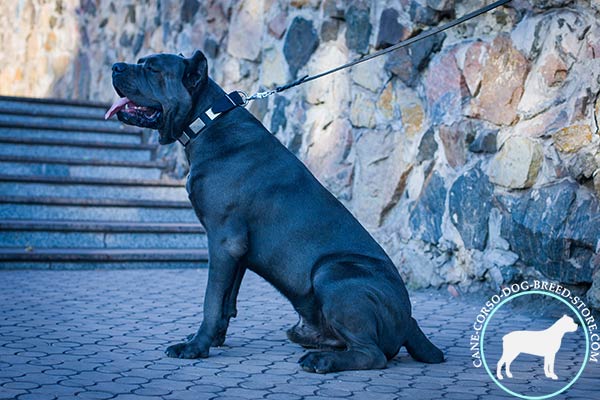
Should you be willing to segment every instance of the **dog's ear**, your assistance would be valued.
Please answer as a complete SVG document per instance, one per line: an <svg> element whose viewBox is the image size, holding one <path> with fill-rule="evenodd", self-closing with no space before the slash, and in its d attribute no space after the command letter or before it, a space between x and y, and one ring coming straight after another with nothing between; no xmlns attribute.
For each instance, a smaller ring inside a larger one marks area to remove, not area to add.
<svg viewBox="0 0 600 400"><path fill-rule="evenodd" d="M183 81L184 86L192 93L203 85L208 80L207 64L207 60L202 51L196 50L192 57L183 59L186 65Z"/></svg>

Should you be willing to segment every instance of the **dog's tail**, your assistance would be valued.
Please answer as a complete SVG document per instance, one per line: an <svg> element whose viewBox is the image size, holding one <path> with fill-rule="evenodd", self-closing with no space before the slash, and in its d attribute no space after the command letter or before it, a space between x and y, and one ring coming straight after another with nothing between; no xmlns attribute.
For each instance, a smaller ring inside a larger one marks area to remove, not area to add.
<svg viewBox="0 0 600 400"><path fill-rule="evenodd" d="M411 318L411 322L413 326L411 330L412 335L408 339L405 345L408 352L415 360L426 363L439 363L444 362L444 356L441 350L434 345L425 335L420 328L414 318Z"/></svg>

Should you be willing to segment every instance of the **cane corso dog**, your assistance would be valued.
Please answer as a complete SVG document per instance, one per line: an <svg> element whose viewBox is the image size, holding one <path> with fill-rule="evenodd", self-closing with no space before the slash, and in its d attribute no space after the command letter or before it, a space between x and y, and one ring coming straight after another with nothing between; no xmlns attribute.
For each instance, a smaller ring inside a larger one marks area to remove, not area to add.
<svg viewBox="0 0 600 400"><path fill-rule="evenodd" d="M240 104L238 93L227 95L207 74L207 59L199 50L191 58L170 54L157 54L142 58L135 64L115 63L112 68L113 85L119 98L107 113L107 119L116 114L123 123L158 130L160 144L169 144L178 140L184 145L190 166L187 188L192 205L207 234L209 254L209 271L204 303L203 320L197 332L183 342L168 347L166 353L169 357L194 359L208 356L210 347L223 345L230 318L236 316L236 299L246 268L256 273L278 289L291 303L300 316L299 322L287 331L288 338L306 348L319 349L305 354L298 362L304 370L319 373L346 370L384 368L403 345L414 359L428 363L438 363L444 360L443 353L429 341L412 317L409 296L397 269L381 247L342 204L320 184L304 165Z"/></svg>

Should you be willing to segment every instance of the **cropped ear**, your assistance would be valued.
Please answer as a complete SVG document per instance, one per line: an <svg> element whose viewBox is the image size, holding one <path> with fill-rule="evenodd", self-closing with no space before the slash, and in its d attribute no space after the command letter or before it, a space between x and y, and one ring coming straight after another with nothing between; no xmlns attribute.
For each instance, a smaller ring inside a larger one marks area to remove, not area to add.
<svg viewBox="0 0 600 400"><path fill-rule="evenodd" d="M208 79L207 59L201 51L196 50L191 58L185 58L184 60L186 67L184 74L183 81L184 86L192 93L196 90L204 85Z"/></svg>

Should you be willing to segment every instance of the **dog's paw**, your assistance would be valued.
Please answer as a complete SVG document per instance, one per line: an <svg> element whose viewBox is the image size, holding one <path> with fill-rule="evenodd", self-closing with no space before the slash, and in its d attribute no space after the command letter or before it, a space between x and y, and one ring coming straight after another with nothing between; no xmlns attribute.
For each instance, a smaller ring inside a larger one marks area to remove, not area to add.
<svg viewBox="0 0 600 400"><path fill-rule="evenodd" d="M208 349L204 349L199 346L193 342L185 342L169 346L166 350L165 353L168 357L175 358L189 359L204 358L208 358Z"/></svg>
<svg viewBox="0 0 600 400"><path fill-rule="evenodd" d="M322 374L334 371L334 355L330 352L323 352L309 352L304 355L299 359L299 363L301 367L304 371L318 373Z"/></svg>
<svg viewBox="0 0 600 400"><path fill-rule="evenodd" d="M226 337L226 331L221 331L217 333L217 334L214 338L211 344L211 347L220 347L224 344Z"/></svg>
<svg viewBox="0 0 600 400"><path fill-rule="evenodd" d="M549 374L547 377L551 378L553 380L558 380L558 376L555 374Z"/></svg>

